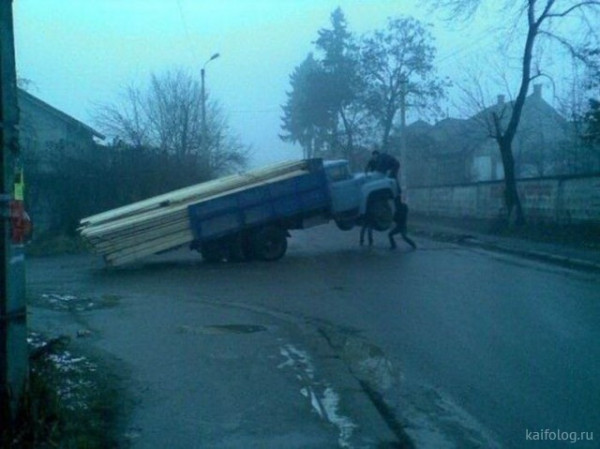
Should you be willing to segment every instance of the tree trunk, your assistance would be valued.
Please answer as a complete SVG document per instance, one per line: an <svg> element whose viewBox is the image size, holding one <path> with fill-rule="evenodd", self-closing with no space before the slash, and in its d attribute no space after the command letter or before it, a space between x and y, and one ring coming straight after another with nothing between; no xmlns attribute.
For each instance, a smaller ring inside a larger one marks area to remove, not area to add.
<svg viewBox="0 0 600 449"><path fill-rule="evenodd" d="M514 216L514 225L519 226L525 225L525 219L516 185L514 156L512 150L512 143L517 132L531 79L531 67L533 48L541 23L554 1L552 0L547 6L540 19L536 21L535 16L536 1L527 1L527 10L528 30L523 55L522 64L521 83L519 91L514 103L508 124L503 133L501 129L500 118L495 114L493 118L496 131L496 138L501 154L504 168L505 188L505 196L509 225L513 224L512 220Z"/></svg>
<svg viewBox="0 0 600 449"><path fill-rule="evenodd" d="M340 108L340 115L342 119L347 140L345 147L344 145L344 150L345 156L347 160L351 160L354 149L353 130L344 113L343 108Z"/></svg>
<svg viewBox="0 0 600 449"><path fill-rule="evenodd" d="M388 107L388 113L387 113L384 121L384 125L382 141L382 148L385 152L389 150L389 138L391 133L395 111L392 111L390 107Z"/></svg>
<svg viewBox="0 0 600 449"><path fill-rule="evenodd" d="M507 215L509 226L523 226L525 223L525 219L520 199L517 188L515 174L515 165L512 150L511 141L507 140L502 140L498 142L502 158L504 171L505 193L505 202L507 209Z"/></svg>

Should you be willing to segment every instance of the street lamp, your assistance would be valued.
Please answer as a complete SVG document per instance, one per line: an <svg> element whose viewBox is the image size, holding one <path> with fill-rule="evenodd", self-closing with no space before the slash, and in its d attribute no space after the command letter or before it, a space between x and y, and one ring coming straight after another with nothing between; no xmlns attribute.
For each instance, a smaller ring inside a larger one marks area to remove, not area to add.
<svg viewBox="0 0 600 449"><path fill-rule="evenodd" d="M205 69L207 64L213 60L218 58L220 55L219 53L215 53L205 62L201 70L201 85L202 107L202 138L203 142L202 143L205 147L207 133L206 120L206 107L205 84Z"/></svg>

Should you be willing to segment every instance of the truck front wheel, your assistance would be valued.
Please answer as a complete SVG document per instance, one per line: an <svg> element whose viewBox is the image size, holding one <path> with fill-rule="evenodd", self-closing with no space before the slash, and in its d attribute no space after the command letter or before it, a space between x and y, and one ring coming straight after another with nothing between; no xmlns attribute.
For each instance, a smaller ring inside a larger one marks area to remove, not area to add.
<svg viewBox="0 0 600 449"><path fill-rule="evenodd" d="M355 224L355 219L344 219L340 218L335 220L335 223L338 228L339 229L343 231L347 231L352 230Z"/></svg>
<svg viewBox="0 0 600 449"><path fill-rule="evenodd" d="M390 228L393 220L393 214L389 200L383 197L377 197L375 198L369 199L367 210L367 218L368 222L372 228L378 231L384 231Z"/></svg>
<svg viewBox="0 0 600 449"><path fill-rule="evenodd" d="M253 254L257 259L265 261L274 261L280 259L285 255L287 248L287 236L285 230L277 226L266 226L266 227L259 229L252 237L251 241Z"/></svg>

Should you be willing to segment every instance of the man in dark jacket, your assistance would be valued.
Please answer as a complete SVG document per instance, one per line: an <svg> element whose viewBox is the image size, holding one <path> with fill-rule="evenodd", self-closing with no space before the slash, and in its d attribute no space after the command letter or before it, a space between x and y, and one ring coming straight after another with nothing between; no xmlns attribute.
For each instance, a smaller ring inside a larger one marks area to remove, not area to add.
<svg viewBox="0 0 600 449"><path fill-rule="evenodd" d="M394 239L394 235L401 234L403 240L407 243L414 249L416 249L416 245L414 241L407 236L407 228L408 206L404 203L402 201L400 196L398 196L394 199L395 207L394 217L395 227L389 232L388 236L390 243L390 249L397 249L396 243Z"/></svg>
<svg viewBox="0 0 600 449"><path fill-rule="evenodd" d="M364 172L377 171L396 180L400 194L400 187L398 179L398 176L400 168L400 163L395 157L385 153L381 153L377 150L373 150L371 159L368 162Z"/></svg>

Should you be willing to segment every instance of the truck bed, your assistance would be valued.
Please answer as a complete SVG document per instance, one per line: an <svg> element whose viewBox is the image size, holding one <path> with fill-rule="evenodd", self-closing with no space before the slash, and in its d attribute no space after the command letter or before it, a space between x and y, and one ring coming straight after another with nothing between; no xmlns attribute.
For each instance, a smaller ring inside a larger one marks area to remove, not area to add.
<svg viewBox="0 0 600 449"><path fill-rule="evenodd" d="M311 160L302 160L281 163L250 171L221 178L174 191L85 218L80 221L79 233L89 244L95 252L103 256L108 265L117 266L160 252L188 244L198 237L198 228L195 232L190 225L188 207L193 206L260 186L294 178L307 173L310 168Z"/></svg>

